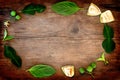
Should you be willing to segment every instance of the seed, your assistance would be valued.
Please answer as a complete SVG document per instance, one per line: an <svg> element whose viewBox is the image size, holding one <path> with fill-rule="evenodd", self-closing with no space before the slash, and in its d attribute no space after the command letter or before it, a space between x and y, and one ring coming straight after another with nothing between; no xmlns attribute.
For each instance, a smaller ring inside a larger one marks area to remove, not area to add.
<svg viewBox="0 0 120 80"><path fill-rule="evenodd" d="M10 14L11 16L15 16L16 15L16 11L11 11Z"/></svg>

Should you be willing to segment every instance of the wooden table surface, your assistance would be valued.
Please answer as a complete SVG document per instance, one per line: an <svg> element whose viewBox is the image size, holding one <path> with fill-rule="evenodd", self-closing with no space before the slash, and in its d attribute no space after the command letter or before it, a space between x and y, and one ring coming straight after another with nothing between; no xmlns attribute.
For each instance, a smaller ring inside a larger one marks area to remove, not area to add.
<svg viewBox="0 0 120 80"><path fill-rule="evenodd" d="M57 71L55 75L47 78L38 79L41 80L94 80L88 75L80 75L78 71L79 67L86 67L91 62L96 60L101 54L104 51L101 45L104 38L102 33L103 29L103 25L99 21L99 17L90 17L86 15L88 6L92 2L96 3L100 8L103 11L107 10L107 9L100 6L100 5L105 4L114 4L118 5L119 0L104 0L104 4L102 0L91 0L83 1L71 0L78 4L81 7L86 8L83 10L81 10L75 14L67 17L59 15L53 12L50 8L53 3L58 2L57 0L51 0L53 1L46 0L42 1L36 0L13 0L15 1L0 0L0 11L1 9L0 18L1 25L0 30L0 34L1 38L0 45L0 80L34 80L37 78L33 78L26 70L32 66L36 64L48 64L54 67ZM47 7L46 11L40 14L36 13L36 14L32 16L23 14L20 14L22 18L20 21L15 21L17 22L12 21L10 26L8 29L9 34L15 36L15 39L11 40L6 43L10 45L15 49L17 53L22 59L22 66L20 69L16 68L13 64L11 64L10 60L3 56L4 50L3 46L4 42L2 42L3 32L4 27L2 23L3 21L8 20L10 19L9 14L8 14L11 9L16 9L14 10L20 11L23 7L31 2L36 3L40 3L46 5ZM106 58L108 59L110 63L106 66L101 62L97 62L97 67L94 72L95 80L120 80L120 75L119 77L120 71L120 18L120 14L117 10L111 9L114 15L115 19L115 21L111 23L109 23L114 30L114 40L116 44L116 47L112 54L106 54ZM75 76L72 78L65 77L61 70L61 66L67 65L70 64L75 66Z"/></svg>

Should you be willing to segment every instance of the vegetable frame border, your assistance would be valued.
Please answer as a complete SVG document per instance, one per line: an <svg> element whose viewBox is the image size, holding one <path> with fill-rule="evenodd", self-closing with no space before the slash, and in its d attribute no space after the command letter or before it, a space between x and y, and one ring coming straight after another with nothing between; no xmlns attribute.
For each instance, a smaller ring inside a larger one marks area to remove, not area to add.
<svg viewBox="0 0 120 80"><path fill-rule="evenodd" d="M96 61L100 61L104 62L105 66L106 65L109 63L106 59L105 57L105 53L111 53L115 48L115 43L113 39L112 39L114 36L114 32L112 28L107 24L104 24L103 34L105 39L104 40L102 43L103 49L106 51L104 52L103 52L101 56L95 61L91 63L91 64L86 67L88 68L80 68L79 70L80 74L82 74L86 73L91 75L92 77L93 78L94 78L93 74L93 70L95 69L97 65L96 66ZM67 12L68 10L69 14L67 13L62 13L66 11L63 10L62 12L62 9L60 14L59 12L61 8L57 6L56 8L56 5L61 3L63 2L60 2L53 5L51 9L58 14L65 16L68 16L73 14L80 10L80 9L74 2L66 1L62 1L64 2L69 6L65 7L64 7ZM45 11L46 7L44 5L38 4L30 4L26 6L22 11L22 13L27 14L33 15L36 13L34 12L43 13L41 12ZM4 53L5 57L10 58L11 62L17 67L21 67L22 65L22 61L20 57L19 56L15 54L16 55L12 55L15 57L17 56L17 59L19 57L18 61L20 60L20 64L16 64L19 63L19 62L15 61L17 62L12 61L14 60L9 56L6 55L15 53L15 51L12 47L6 45L5 43L4 45ZM4 34L3 41L6 41L11 40L15 37L13 36L8 35L7 29L8 28L4 29ZM12 11L11 10L10 15L13 17L17 20L20 20L21 18L21 17L16 11ZM5 27L7 27L11 24L7 21L5 21L4 24ZM6 51L6 46L7 46L7 50L9 47L12 48L12 51L8 50L8 51ZM71 7L73 7L76 9L74 10L73 8L73 12L71 11ZM31 11L29 10L30 8L31 10ZM33 76L35 77L34 74ZM67 9L68 8L70 9Z"/></svg>

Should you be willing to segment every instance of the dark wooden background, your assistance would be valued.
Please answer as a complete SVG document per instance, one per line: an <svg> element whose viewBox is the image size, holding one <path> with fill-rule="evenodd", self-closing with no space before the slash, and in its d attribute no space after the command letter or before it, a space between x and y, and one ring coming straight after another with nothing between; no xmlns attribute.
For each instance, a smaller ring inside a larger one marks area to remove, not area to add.
<svg viewBox="0 0 120 80"><path fill-rule="evenodd" d="M54 67L57 71L57 72L54 76L42 79L39 80L94 80L88 75L80 75L78 71L79 67L85 67L91 62L96 60L100 55L100 53L104 51L102 48L101 44L104 38L103 37L102 32L103 28L103 24L100 24L99 19L99 17L90 17L86 15L87 9L90 3L92 2L98 5L102 11L104 11L108 9L112 10L113 14L114 14L115 20L114 22L110 23L111 26L114 30L115 34L114 38L116 45L116 47L112 54L106 54L106 58L108 59L110 63L106 66L101 62L97 62L97 67L94 72L95 80L120 80L120 75L119 77L120 71L120 11L120 0L69 0L76 3L81 7L85 8L86 9L80 11L73 15L66 17L57 14L53 12L50 8L52 4L63 0L46 0L42 1L38 0L0 0L0 39L1 37L0 46L0 80L33 80L35 79L25 70L36 64L41 64L39 63L48 64ZM9 16L9 11L12 9L16 10L19 12L23 7L31 2L34 3L38 3L43 4L47 6L47 10L43 13L32 16L21 14L22 18L21 20L16 22L12 21L10 27L8 28L9 34L15 36L15 39L7 42L5 42L13 47L14 47L17 52L17 54L21 57L23 62L22 66L23 67L19 69L12 65L9 59L5 58L3 54L4 51L3 46L4 42L2 42L3 34L3 28L4 30L3 22L10 19ZM65 77L60 69L61 66L68 65L66 64L71 64L75 66L75 75L73 78L69 78ZM105 5L109 5L107 4L112 5L108 8L102 7Z"/></svg>

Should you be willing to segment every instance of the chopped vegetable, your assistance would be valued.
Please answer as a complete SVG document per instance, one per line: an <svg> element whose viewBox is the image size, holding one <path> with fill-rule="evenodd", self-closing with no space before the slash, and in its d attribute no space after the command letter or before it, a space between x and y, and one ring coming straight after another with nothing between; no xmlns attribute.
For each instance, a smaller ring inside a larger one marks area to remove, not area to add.
<svg viewBox="0 0 120 80"><path fill-rule="evenodd" d="M92 16L96 16L101 14L101 12L97 5L96 5L92 3L91 3L88 9L87 15Z"/></svg>
<svg viewBox="0 0 120 80"><path fill-rule="evenodd" d="M63 65L62 70L67 77L73 77L74 75L74 66L70 65L66 65L68 66L64 66Z"/></svg>
<svg viewBox="0 0 120 80"><path fill-rule="evenodd" d="M111 11L109 10L108 10L104 12L100 15L100 22L103 23L107 23L111 22L115 20Z"/></svg>

